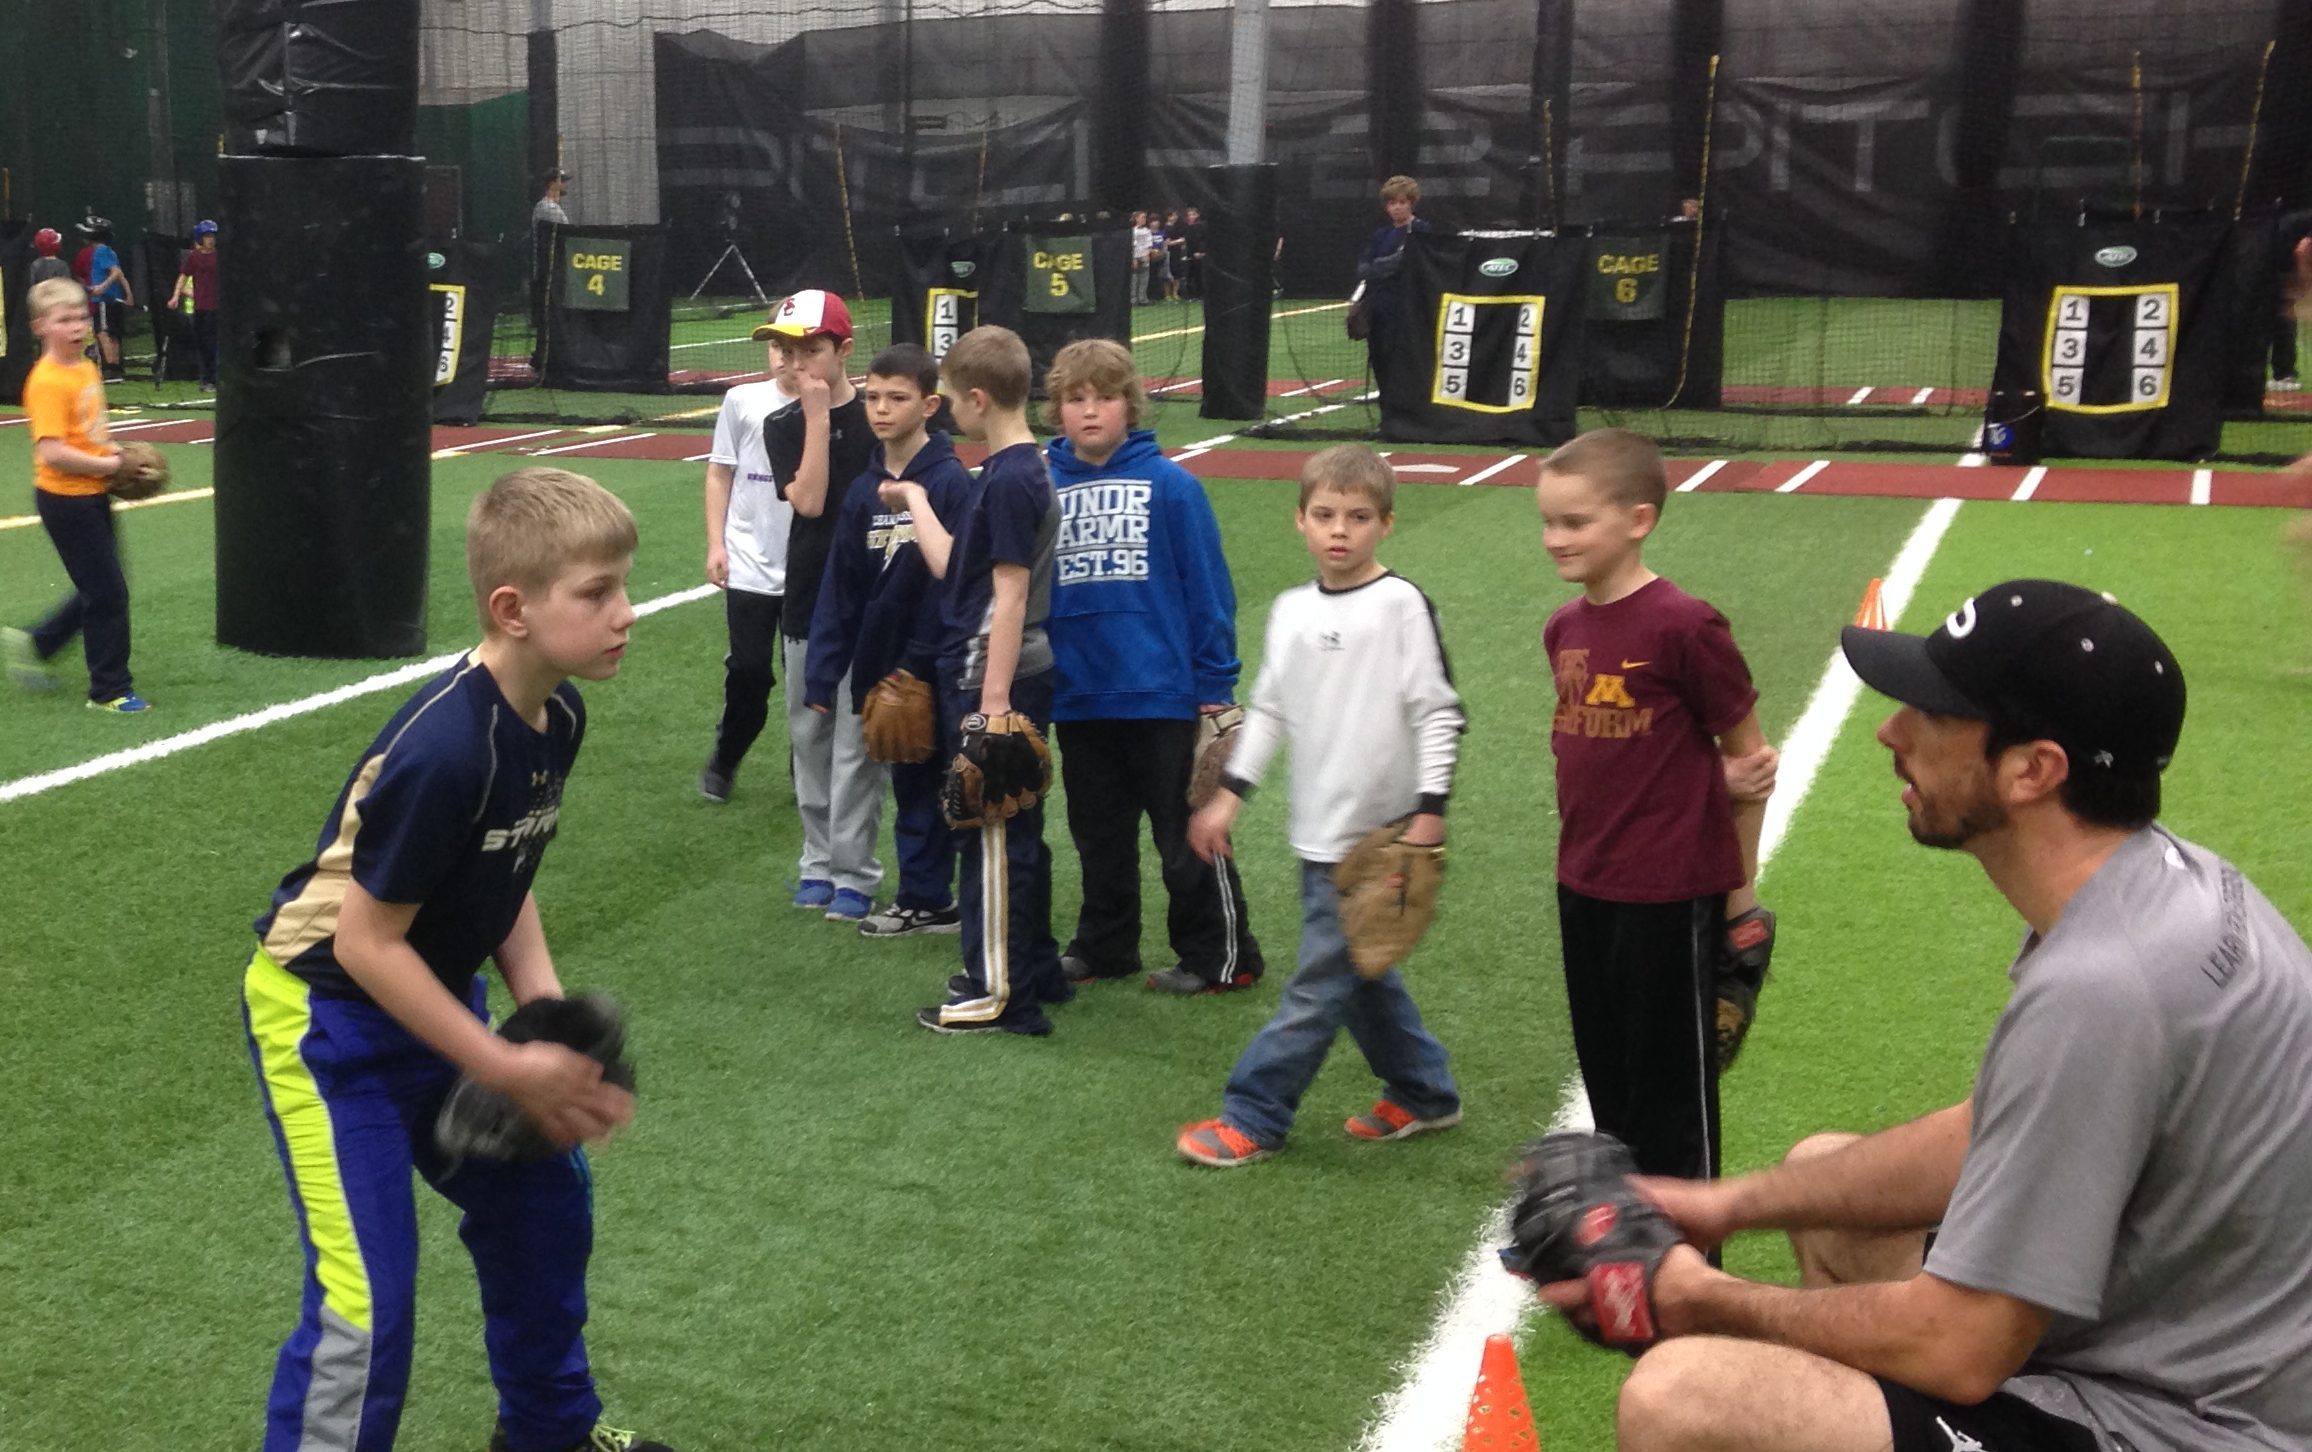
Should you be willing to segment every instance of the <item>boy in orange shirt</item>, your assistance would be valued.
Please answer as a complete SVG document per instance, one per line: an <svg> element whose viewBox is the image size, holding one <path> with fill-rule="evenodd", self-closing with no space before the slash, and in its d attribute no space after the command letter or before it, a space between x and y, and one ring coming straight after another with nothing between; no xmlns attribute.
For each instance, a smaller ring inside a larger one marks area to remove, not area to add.
<svg viewBox="0 0 2312 1452"><path fill-rule="evenodd" d="M128 590L117 552L108 481L120 468L120 454L110 440L102 378L96 365L82 356L90 325L89 296L77 282L54 278L33 286L28 297L31 327L43 350L27 378L22 399L33 443L37 512L63 563L73 590L32 630L0 629L9 676L27 690L50 690L57 684L46 663L77 634L83 636L89 675L89 708L119 714L143 713L152 707L134 691L129 668L130 639Z"/></svg>

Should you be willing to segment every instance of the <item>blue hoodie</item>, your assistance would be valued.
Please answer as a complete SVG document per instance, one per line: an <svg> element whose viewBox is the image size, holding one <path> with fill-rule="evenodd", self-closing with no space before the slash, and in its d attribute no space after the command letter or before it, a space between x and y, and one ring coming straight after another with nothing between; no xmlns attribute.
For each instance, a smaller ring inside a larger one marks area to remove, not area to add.
<svg viewBox="0 0 2312 1452"><path fill-rule="evenodd" d="M1234 590L1215 517L1199 480L1163 456L1150 430L1133 430L1105 463L1094 467L1081 462L1064 436L1048 445L1047 458L1062 510L1049 632L1056 663L1054 720L1194 719L1201 705L1231 702L1241 668L1236 646Z"/></svg>
<svg viewBox="0 0 2312 1452"><path fill-rule="evenodd" d="M911 515L884 507L876 487L863 483L846 491L809 632L804 679L806 705L831 707L845 672L852 678L852 709L856 711L868 691L892 671L903 668L933 684L942 632L938 585L917 548ZM944 432L932 432L898 477L923 484L934 512L944 519L958 518L975 483ZM879 481L886 476L882 444L875 445L865 474Z"/></svg>

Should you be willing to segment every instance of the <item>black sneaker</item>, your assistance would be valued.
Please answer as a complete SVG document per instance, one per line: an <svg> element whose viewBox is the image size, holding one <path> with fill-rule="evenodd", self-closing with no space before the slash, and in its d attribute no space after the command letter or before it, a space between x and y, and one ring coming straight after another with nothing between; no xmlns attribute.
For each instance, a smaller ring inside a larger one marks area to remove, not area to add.
<svg viewBox="0 0 2312 1452"><path fill-rule="evenodd" d="M938 908L908 907L895 904L870 914L860 922L859 931L862 936L880 939L888 939L927 934L960 934L960 911L955 905Z"/></svg>
<svg viewBox="0 0 2312 1452"><path fill-rule="evenodd" d="M717 759L711 757L699 773L698 788L702 797L711 802L722 804L729 802L733 786L733 772L721 765Z"/></svg>
<svg viewBox="0 0 2312 1452"><path fill-rule="evenodd" d="M1068 983L1078 985L1087 983L1122 980L1133 976L1138 970L1134 968L1121 973L1104 973L1097 970L1085 959L1074 953L1064 953L1059 960L1063 975Z"/></svg>
<svg viewBox="0 0 2312 1452"><path fill-rule="evenodd" d="M1240 973L1226 983L1213 981L1181 965L1149 974L1144 982L1152 990L1176 996L1214 995L1250 989L1256 985L1260 975L1256 973Z"/></svg>
<svg viewBox="0 0 2312 1452"><path fill-rule="evenodd" d="M570 1446L562 1452L675 1452L667 1444L641 1437L634 1432L617 1429L598 1422L586 1438ZM513 1452L501 1426L494 1431L488 1452Z"/></svg>

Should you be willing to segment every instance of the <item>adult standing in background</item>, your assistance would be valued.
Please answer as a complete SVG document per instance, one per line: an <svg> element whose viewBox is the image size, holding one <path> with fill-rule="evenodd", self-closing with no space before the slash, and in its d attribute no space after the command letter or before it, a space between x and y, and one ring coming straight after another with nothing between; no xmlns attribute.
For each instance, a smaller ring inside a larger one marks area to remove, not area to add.
<svg viewBox="0 0 2312 1452"><path fill-rule="evenodd" d="M543 371L548 290L555 263L552 230L569 226L570 219L562 204L569 178L568 172L555 168L547 173L540 196L531 213L534 261L530 303L533 343L531 362L534 371Z"/></svg>
<svg viewBox="0 0 2312 1452"><path fill-rule="evenodd" d="M1407 175L1393 175L1384 182L1379 193L1388 221L1371 235L1356 266L1368 322L1367 343L1370 368L1375 388L1385 393L1388 370L1392 363L1390 344L1396 314L1401 308L1403 253L1411 234L1430 231L1427 223L1414 215L1420 195L1419 183Z"/></svg>

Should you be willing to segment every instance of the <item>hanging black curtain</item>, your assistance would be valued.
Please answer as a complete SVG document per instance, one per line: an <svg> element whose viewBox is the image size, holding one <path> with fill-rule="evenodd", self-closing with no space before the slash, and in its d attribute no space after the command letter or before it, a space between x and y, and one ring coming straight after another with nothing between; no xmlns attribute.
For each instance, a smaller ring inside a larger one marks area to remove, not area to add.
<svg viewBox="0 0 2312 1452"><path fill-rule="evenodd" d="M1371 148L1376 179L1415 174L1422 103L1420 48L1414 0L1375 0L1368 13L1367 66Z"/></svg>
<svg viewBox="0 0 2312 1452"><path fill-rule="evenodd" d="M1147 0L1103 0L1098 68L1099 84L1092 97L1093 169L1094 203L1097 209L1120 214L1147 207L1154 199L1147 196L1147 130L1152 107L1149 76L1150 42Z"/></svg>
<svg viewBox="0 0 2312 1452"><path fill-rule="evenodd" d="M2024 49L2025 0L1968 0L1961 26L1954 75L1959 87L1953 155L1956 185L1944 217L1931 286L1944 295L1962 297L1987 295L2002 270L1998 260L2009 237L1998 187L1998 171L2007 150Z"/></svg>
<svg viewBox="0 0 2312 1452"><path fill-rule="evenodd" d="M1564 152L1571 137L1569 122L1571 61L1573 42L1573 0L1537 0L1536 41L1531 87L1535 151L1527 169L1532 200L1525 214L1540 228L1555 228L1565 214L1566 184Z"/></svg>
<svg viewBox="0 0 2312 1452"><path fill-rule="evenodd" d="M1711 91L1710 61L1723 51L1723 8L1721 0L1675 0L1671 19L1673 56L1668 101L1671 120L1671 151L1676 182L1682 197L1700 196L1704 137Z"/></svg>

